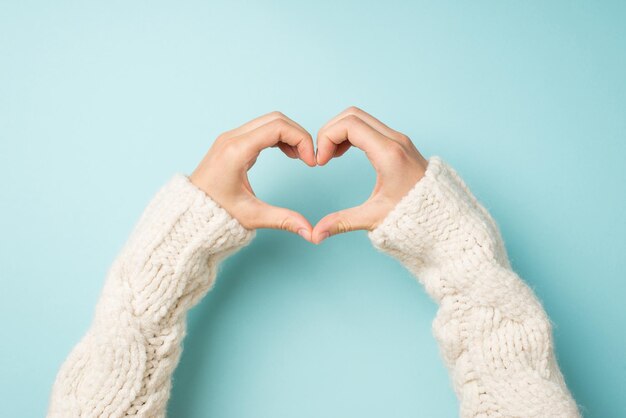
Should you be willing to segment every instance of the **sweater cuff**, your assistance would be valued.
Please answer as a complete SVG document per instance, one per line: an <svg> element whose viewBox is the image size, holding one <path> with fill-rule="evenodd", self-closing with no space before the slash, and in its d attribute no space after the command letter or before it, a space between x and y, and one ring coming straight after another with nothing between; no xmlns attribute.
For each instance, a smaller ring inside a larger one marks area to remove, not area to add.
<svg viewBox="0 0 626 418"><path fill-rule="evenodd" d="M498 264L509 267L508 259L498 226L489 213L472 193L467 185L455 170L439 156L431 156L428 161L428 165L424 175L387 215L377 227L367 234L374 247L408 264L414 272L425 275L434 269L447 265L468 264L461 267L465 270L477 265Z"/></svg>
<svg viewBox="0 0 626 418"><path fill-rule="evenodd" d="M195 298L212 285L214 277L209 271L222 260L250 242L256 234L256 230L248 230L207 194L192 183L187 176L177 173L156 193L146 207L111 270L97 308L96 320L107 323L110 319L119 317L115 312L130 310L134 317L141 317L148 324L157 323L174 309L180 310L196 302ZM183 297L186 302L180 302Z"/></svg>
<svg viewBox="0 0 626 418"><path fill-rule="evenodd" d="M438 209L438 205L434 205L434 193L438 186L444 163L440 156L431 156L428 160L428 164L424 175L385 217L381 223L367 234L375 248L384 252L400 257L402 252L421 253L424 248L424 243L419 241L419 237L423 235L425 225L432 213Z"/></svg>
<svg viewBox="0 0 626 418"><path fill-rule="evenodd" d="M129 239L127 247L139 250L143 253L150 255L151 251L145 251L162 245L169 241L168 249L182 251L186 248L200 246L207 251L205 255L222 254L226 255L248 244L256 234L256 231L247 229L207 194L192 183L188 177L181 173L176 173L155 195L145 209L138 221Z"/></svg>

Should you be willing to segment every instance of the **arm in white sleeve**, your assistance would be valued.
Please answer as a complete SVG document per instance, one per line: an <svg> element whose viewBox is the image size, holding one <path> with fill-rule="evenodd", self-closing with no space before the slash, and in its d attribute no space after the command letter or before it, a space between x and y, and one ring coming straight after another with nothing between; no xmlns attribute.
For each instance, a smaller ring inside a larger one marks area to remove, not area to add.
<svg viewBox="0 0 626 418"><path fill-rule="evenodd" d="M431 156L425 175L376 228L367 234L377 249L398 259L419 281L439 306L433 325L433 331L460 402L460 416L465 417L579 417L578 408L567 388L555 357L551 324L538 298L523 280L512 270L498 226L485 208L476 198L455 170L439 156Z"/></svg>
<svg viewBox="0 0 626 418"><path fill-rule="evenodd" d="M255 231L246 229L184 175L178 173L160 189L145 209L128 240L109 270L90 328L73 349L60 368L51 392L48 413L48 418L91 417L164 417L171 387L171 377L181 355L181 344L186 332L186 314L213 286L220 261L249 243L255 235Z"/></svg>

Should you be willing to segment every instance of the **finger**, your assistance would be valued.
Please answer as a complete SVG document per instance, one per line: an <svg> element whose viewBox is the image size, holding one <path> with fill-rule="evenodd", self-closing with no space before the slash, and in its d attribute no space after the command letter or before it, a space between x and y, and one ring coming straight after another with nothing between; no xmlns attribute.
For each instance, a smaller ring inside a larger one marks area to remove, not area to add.
<svg viewBox="0 0 626 418"><path fill-rule="evenodd" d="M313 229L312 234L312 242L318 244L325 239L331 236L352 231L361 230L369 230L375 222L376 218L366 203L361 205L346 209L341 210L327 215L318 222Z"/></svg>
<svg viewBox="0 0 626 418"><path fill-rule="evenodd" d="M286 144L282 142L280 142L274 146L278 147L278 148L285 154L289 157L295 159L299 158L296 148L290 145Z"/></svg>
<svg viewBox="0 0 626 418"><path fill-rule="evenodd" d="M335 123L339 120L349 115L353 115L358 117L380 132L384 135L392 139L396 139L402 135L401 133L391 128L370 114L359 108L355 106L351 106L346 109L331 119L322 129L330 125Z"/></svg>
<svg viewBox="0 0 626 418"><path fill-rule="evenodd" d="M282 119L275 119L257 128L231 140L236 141L242 146L244 151L249 154L247 158L257 155L264 149L275 145L279 143L284 143L293 147L300 159L310 166L316 166L314 150L312 137L307 131L293 125Z"/></svg>
<svg viewBox="0 0 626 418"><path fill-rule="evenodd" d="M254 204L253 228L268 228L288 231L299 235L309 242L311 241L311 233L313 228L309 221L301 214L290 209L274 206L257 199L255 206Z"/></svg>
<svg viewBox="0 0 626 418"><path fill-rule="evenodd" d="M333 154L331 158L337 158L341 156L347 152L350 149L351 145L349 141L344 141L336 147ZM317 150L316 152L316 160L317 158Z"/></svg>
<svg viewBox="0 0 626 418"><path fill-rule="evenodd" d="M339 145L347 141L351 144L364 151L372 163L374 163L376 153L382 151L385 145L390 139L372 127L357 116L353 115L347 115L331 125L319 131L317 139L317 153L316 157L318 165L325 165L335 154Z"/></svg>
<svg viewBox="0 0 626 418"><path fill-rule="evenodd" d="M273 111L258 117L247 122L239 127L226 132L221 135L227 138L239 136L247 132L251 131L272 121L278 119L282 119L303 130L304 128L281 112L277 111Z"/></svg>
<svg viewBox="0 0 626 418"><path fill-rule="evenodd" d="M349 141L345 141L338 145L334 153L333 158L337 158L341 156L347 152L350 149L351 145Z"/></svg>

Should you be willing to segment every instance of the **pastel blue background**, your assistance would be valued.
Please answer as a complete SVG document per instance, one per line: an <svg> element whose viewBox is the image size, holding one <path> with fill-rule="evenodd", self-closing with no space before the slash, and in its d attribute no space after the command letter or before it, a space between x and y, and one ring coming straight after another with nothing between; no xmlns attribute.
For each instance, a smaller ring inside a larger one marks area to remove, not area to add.
<svg viewBox="0 0 626 418"><path fill-rule="evenodd" d="M626 417L625 253L626 61L626 3L569 1L491 2L291 2L3 1L0 5L0 333L0 416L43 417L57 368L88 327L105 275L149 199L175 172L191 172L219 133L269 111L281 110L313 132L347 105L357 105L411 137L425 156L438 154L455 167L499 223L515 269L535 290L552 319L559 362L572 391L587 417ZM430 328L437 308L414 278L394 260L374 250L363 231L336 237L317 247L285 232L261 230L252 244L223 263L216 287L190 314L183 358L175 374L169 413L171 417L456 417L457 402ZM369 195L375 176L365 157L356 150L322 168L309 168L273 149L262 154L249 176L260 198L301 211L313 223L331 211L357 204Z"/></svg>

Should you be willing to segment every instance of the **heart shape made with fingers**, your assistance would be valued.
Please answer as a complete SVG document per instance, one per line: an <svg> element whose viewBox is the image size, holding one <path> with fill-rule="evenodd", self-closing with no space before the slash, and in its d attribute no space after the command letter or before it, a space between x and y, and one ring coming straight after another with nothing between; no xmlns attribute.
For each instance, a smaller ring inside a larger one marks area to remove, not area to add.
<svg viewBox="0 0 626 418"><path fill-rule="evenodd" d="M391 128L359 108L349 107L330 120L318 131L315 150L313 138L304 128L280 112L274 112L264 115L219 136L201 163L190 177L191 181L207 193L248 229L267 228L281 229L297 233L310 242L318 244L330 236L356 230L373 230L424 174L428 163L407 136ZM254 165L262 149L277 147L288 157L301 160L310 167L326 165L331 159L341 157L352 147L363 150L376 172L376 182L370 196L360 205L340 210L326 215L314 226L300 213L286 208L273 206L257 198L250 184L247 172Z"/></svg>

